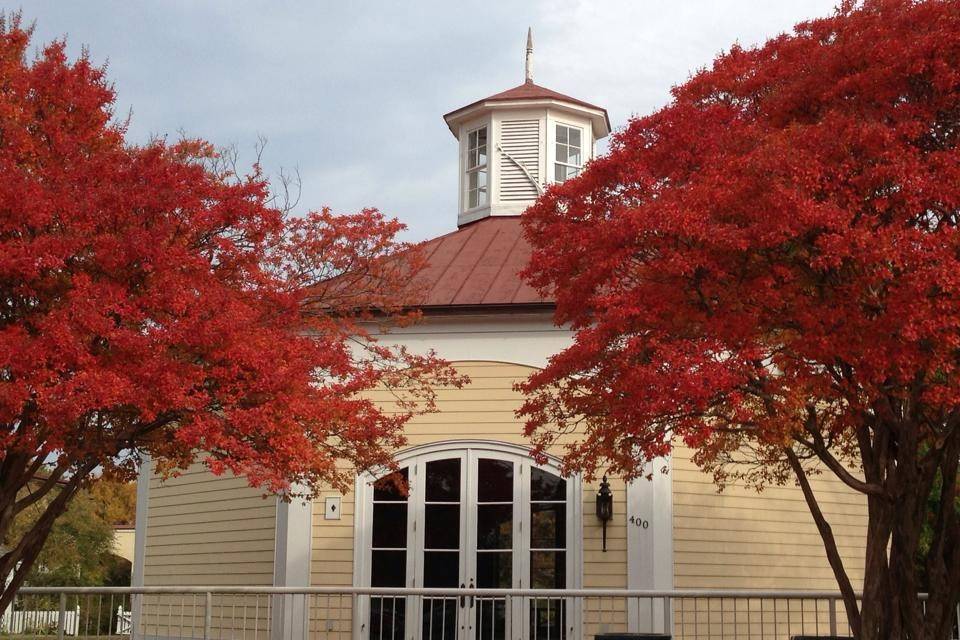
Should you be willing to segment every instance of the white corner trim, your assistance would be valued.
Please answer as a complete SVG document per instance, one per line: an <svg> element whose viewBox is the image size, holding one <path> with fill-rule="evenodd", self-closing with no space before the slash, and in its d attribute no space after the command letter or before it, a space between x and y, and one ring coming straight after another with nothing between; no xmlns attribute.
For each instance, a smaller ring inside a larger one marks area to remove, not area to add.
<svg viewBox="0 0 960 640"><path fill-rule="evenodd" d="M297 499L288 502L277 497L274 569L274 586L295 587L310 587L312 539L312 501ZM287 640L304 640L307 636L307 625L308 618L305 614L305 598L289 594L274 596L273 613L271 622L272 638Z"/></svg>
<svg viewBox="0 0 960 640"><path fill-rule="evenodd" d="M152 474L152 460L149 454L144 454L141 463L137 483L135 515L135 534L134 557L131 582L133 587L144 587L144 569L149 496L150 478Z"/></svg>
<svg viewBox="0 0 960 640"><path fill-rule="evenodd" d="M673 557L672 536L673 532L671 459L665 456L645 465L644 474L651 473L652 479L638 478L627 485L627 533L628 589L668 590L673 588ZM633 633L656 632L670 633L673 621L665 618L671 612L663 610L663 602L654 602L652 610L646 603L641 607L634 599L628 602L628 618L629 630ZM668 473L661 472L666 466Z"/></svg>
<svg viewBox="0 0 960 640"><path fill-rule="evenodd" d="M142 457L137 482L135 517L135 531L134 554L131 581L132 587L141 587L145 585L145 562L150 480L152 473L152 460L149 454L145 453ZM142 614L142 596L134 596L131 605L131 629L136 630L141 629L140 621Z"/></svg>

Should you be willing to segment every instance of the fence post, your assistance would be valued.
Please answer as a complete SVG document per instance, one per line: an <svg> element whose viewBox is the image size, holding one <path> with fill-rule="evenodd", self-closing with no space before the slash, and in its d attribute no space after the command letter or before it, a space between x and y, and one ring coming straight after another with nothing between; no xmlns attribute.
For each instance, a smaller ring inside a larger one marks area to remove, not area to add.
<svg viewBox="0 0 960 640"><path fill-rule="evenodd" d="M664 634L673 634L671 619L672 617L672 601L668 596L664 596L662 600L663 612L663 626L662 630Z"/></svg>
<svg viewBox="0 0 960 640"><path fill-rule="evenodd" d="M59 602L59 607L57 629L57 636L58 640L63 640L65 629L66 607L66 593L61 591Z"/></svg>
<svg viewBox="0 0 960 640"><path fill-rule="evenodd" d="M212 592L205 592L205 610L204 633L204 640L211 640L212 612Z"/></svg>
<svg viewBox="0 0 960 640"><path fill-rule="evenodd" d="M351 629L355 627L353 626L359 624L360 616L360 598L359 594L354 593L352 596L351 625Z"/></svg>
<svg viewBox="0 0 960 640"><path fill-rule="evenodd" d="M829 632L831 636L837 636L837 623L836 598L830 598L828 602L829 602Z"/></svg>

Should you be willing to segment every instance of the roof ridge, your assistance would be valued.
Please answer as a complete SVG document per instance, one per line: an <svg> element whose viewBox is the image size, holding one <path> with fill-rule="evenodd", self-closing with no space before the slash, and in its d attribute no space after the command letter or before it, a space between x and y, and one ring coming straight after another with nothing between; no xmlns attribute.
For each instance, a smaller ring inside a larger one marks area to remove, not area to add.
<svg viewBox="0 0 960 640"><path fill-rule="evenodd" d="M422 244L428 244L433 242L453 235L458 233L464 229L467 225L462 226L455 229L437 236L432 237L425 240L421 241Z"/></svg>

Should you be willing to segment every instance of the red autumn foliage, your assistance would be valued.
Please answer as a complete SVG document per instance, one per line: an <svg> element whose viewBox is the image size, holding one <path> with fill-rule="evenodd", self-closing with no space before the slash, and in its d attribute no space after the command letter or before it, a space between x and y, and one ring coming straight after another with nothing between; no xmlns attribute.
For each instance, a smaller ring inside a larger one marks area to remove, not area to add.
<svg viewBox="0 0 960 640"><path fill-rule="evenodd" d="M523 409L529 433L542 452L561 432L577 431L581 437L566 452L566 469L594 473L601 467L630 476L641 475L644 461L668 454L677 442L694 448L696 461L722 482L735 479L759 486L793 479L803 488L844 596L852 627L860 638L943 638L960 591L960 529L955 502L960 454L960 98L960 3L954 1L868 0L845 3L830 17L805 23L755 49L733 48L677 89L670 104L655 114L633 120L615 136L609 154L592 162L580 177L552 187L524 216L525 235L535 249L527 274L531 283L557 298L556 320L576 330L575 342L522 386L531 395ZM841 558L806 477L814 468L835 475L869 501L863 605L858 606ZM930 553L924 560L931 596L924 615L918 600L917 530L937 477L946 480Z"/></svg>
<svg viewBox="0 0 960 640"><path fill-rule="evenodd" d="M68 61L62 41L46 46L35 59L26 57L31 35L15 16L0 28L0 529L6 549L0 559L0 576L20 566L0 598L2 609L28 570L55 517L94 471L129 480L146 453L168 473L200 460L213 471L240 474L265 491L308 496L323 484L344 488L354 475L345 465L362 468L390 464L390 451L403 443L403 426L414 412L433 409L432 384L461 384L459 378L444 361L379 345L370 329L415 319L404 311L408 278L423 262L416 249L395 239L402 225L372 209L338 217L325 210L297 218L280 209L258 167L240 176L207 143L189 140L170 145L160 139L141 146L125 143L125 124L113 118L114 93L103 72L86 57ZM53 490L56 497L27 537L8 540L12 519ZM362 393L376 387L392 388L409 401L400 412L383 412ZM23 489L45 467L50 471L30 494Z"/></svg>

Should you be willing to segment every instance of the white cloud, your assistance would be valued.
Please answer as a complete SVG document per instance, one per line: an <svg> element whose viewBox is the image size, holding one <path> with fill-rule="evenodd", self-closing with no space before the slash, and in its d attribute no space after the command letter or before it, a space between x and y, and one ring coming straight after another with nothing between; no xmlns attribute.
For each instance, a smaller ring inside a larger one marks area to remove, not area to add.
<svg viewBox="0 0 960 640"><path fill-rule="evenodd" d="M250 150L259 133L270 139L264 165L269 169L298 166L304 179L303 210L329 205L340 212L373 205L408 222L411 238L424 238L453 229L456 218L456 145L440 116L456 107L520 83L526 28L533 25L536 45L535 78L538 83L607 107L615 126L622 125L631 114L647 114L668 102L669 90L734 42L751 45L789 29L796 21L830 13L835 0L556 0L521 3L510 0L458 2L293 2L168 2L153 4L100 0L77 4L53 0L37 0L24 7L24 18L37 21L37 42L68 34L72 52L88 44L95 60L110 60L109 75L117 83L119 114L133 108L131 135L137 142L156 132L174 134L180 128L218 143L235 143Z"/></svg>

